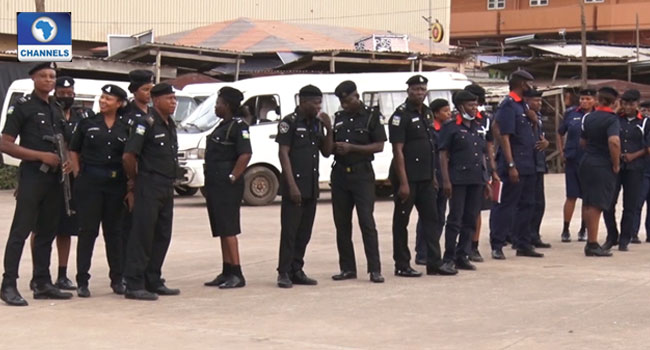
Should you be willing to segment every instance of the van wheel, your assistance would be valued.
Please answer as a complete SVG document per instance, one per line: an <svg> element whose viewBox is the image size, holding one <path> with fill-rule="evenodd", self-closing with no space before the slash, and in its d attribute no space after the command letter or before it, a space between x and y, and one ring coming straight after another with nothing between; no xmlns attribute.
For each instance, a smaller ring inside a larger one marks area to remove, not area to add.
<svg viewBox="0 0 650 350"><path fill-rule="evenodd" d="M175 186L175 190L178 195L183 197L187 196L191 196L195 195L198 191L200 189L186 186L182 186L178 185L180 186Z"/></svg>
<svg viewBox="0 0 650 350"><path fill-rule="evenodd" d="M262 166L257 166L248 170L244 175L245 186L243 198L245 203L252 206L260 206L272 203L278 193L279 185L279 181L275 173L271 170Z"/></svg>

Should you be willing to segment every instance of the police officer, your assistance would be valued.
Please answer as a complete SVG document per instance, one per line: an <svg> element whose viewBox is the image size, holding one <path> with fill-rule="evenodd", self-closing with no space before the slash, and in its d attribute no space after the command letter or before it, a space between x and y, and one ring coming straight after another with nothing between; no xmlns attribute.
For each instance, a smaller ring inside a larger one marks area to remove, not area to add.
<svg viewBox="0 0 650 350"><path fill-rule="evenodd" d="M557 139L557 148L561 153L561 157L565 163L565 178L566 198L563 211L564 219L564 226L561 235L562 242L571 242L571 237L569 229L571 220L574 212L577 199L582 197L578 175L578 166L584 152L580 146L581 122L584 115L593 111L596 103L595 97L598 92L593 88L587 88L580 91L580 103L578 107L571 107L565 112L563 120L558 130ZM578 235L578 241L585 241L586 233L585 222L581 219L581 225Z"/></svg>
<svg viewBox="0 0 650 350"><path fill-rule="evenodd" d="M445 197L449 198L449 214L446 222L444 264L450 269L476 270L475 266L470 261L468 257L471 252L471 241L476 229L476 220L480 212L485 191L489 193L490 188L487 184L486 141L480 133L481 125L475 118L478 111L478 97L467 91L459 91L454 98L458 111L455 122L447 123L441 131L439 144L441 169L443 181L442 185Z"/></svg>
<svg viewBox="0 0 650 350"><path fill-rule="evenodd" d="M545 204L544 175L547 171L545 150L549 147L549 143L544 134L541 110L542 106L542 92L532 88L524 93L525 101L528 106L533 113L529 113L529 118L536 126L534 130L536 138L535 149L535 168L536 172L535 177L535 186L534 190L535 196L535 201L532 219L529 224L532 239L532 243L535 248L551 248L551 244L542 241L540 232L542 220L545 212Z"/></svg>
<svg viewBox="0 0 650 350"><path fill-rule="evenodd" d="M500 260L506 259L502 250L507 236L513 237L513 245L517 248L517 256L536 257L543 257L542 253L537 253L532 245L529 224L533 214L535 175L535 159L534 150L536 139L533 129L533 124L527 116L527 107L522 99L523 93L531 88L529 84L534 78L531 74L522 70L513 73L509 81L510 94L502 101L496 113L495 119L500 135L500 146L497 156L497 168L503 183L501 193L501 201L493 206L490 217L490 238L492 249L492 258Z"/></svg>
<svg viewBox="0 0 650 350"><path fill-rule="evenodd" d="M645 161L648 151L648 142L650 135L650 125L638 110L640 95L638 90L632 89L624 92L621 97L621 109L618 113L619 117L621 150L621 166L617 178L614 197L610 207L603 211L603 216L608 234L603 249L608 249L618 244L620 251L627 251L633 235L635 215L639 203L641 199L640 195L642 187ZM615 206L622 186L623 192L623 212L621 222L620 240L615 217Z"/></svg>
<svg viewBox="0 0 650 350"><path fill-rule="evenodd" d="M279 157L282 169L281 233L277 283L280 288L291 288L293 284L316 285L317 281L308 277L303 270L305 251L311 236L319 190L319 158L318 154L319 150L323 156L328 157L332 149L333 141L331 122L328 115L321 113L322 91L311 84L299 89L299 103L294 112L282 119L278 126L276 141L279 145Z"/></svg>
<svg viewBox="0 0 650 350"><path fill-rule="evenodd" d="M439 241L440 235L436 235L435 228L438 219L436 207L435 154L435 142L433 134L433 116L431 110L424 103L427 93L427 78L421 75L415 75L407 80L407 100L398 107L389 120L389 132L393 150L393 158L390 177L394 189L393 236L393 256L395 263L395 275L405 277L421 277L421 273L413 269L410 265L411 254L407 244L408 238L407 225L414 205L417 209L424 232L424 238L427 248L427 274L454 275L455 271L442 264Z"/></svg>
<svg viewBox="0 0 650 350"><path fill-rule="evenodd" d="M75 191L78 207L80 227L77 248L77 274L76 278L78 285L77 293L79 297L91 297L88 285L90 277L89 272L95 243L101 223L105 244L112 290L117 294L124 295L124 286L122 282L122 220L125 209L124 200L126 192L126 178L122 164L122 158L126 142L129 135L129 125L123 120L119 119L119 114L127 99L127 93L118 86L110 84L103 87L99 102L100 114L80 121L74 132L70 146L71 156L77 179Z"/></svg>
<svg viewBox="0 0 650 350"><path fill-rule="evenodd" d="M587 228L588 240L584 250L586 256L612 256L611 250L605 249L598 244L598 229L601 212L610 208L614 199L617 179L617 175L620 169L621 154L620 131L619 118L611 107L615 104L618 95L617 91L610 87L601 87L597 93L598 106L595 111L585 115L582 121L582 131L581 138L585 145L585 153L579 165L578 173L583 197L583 217Z"/></svg>
<svg viewBox="0 0 650 350"><path fill-rule="evenodd" d="M55 152L54 143L43 138L63 133L64 121L61 109L48 94L55 88L56 70L55 63L42 63L34 66L29 72L34 84L34 89L31 94L18 100L16 105L9 108L5 125L0 142L0 151L22 160L19 174L19 188L17 192L15 211L4 254L4 272L0 292L0 299L12 306L27 306L27 302L19 293L16 286L20 260L25 242L31 232L34 231L33 263L34 299L68 299L72 297L72 293L62 292L52 284L49 268L52 244L60 218L60 207L63 202L63 192L60 180L60 171L69 172L71 168L68 163L61 167L61 161ZM20 136L19 145L14 142Z"/></svg>
<svg viewBox="0 0 650 350"><path fill-rule="evenodd" d="M223 289L245 287L245 281L241 268L238 246L237 235L241 233L240 222L240 209L244 191L244 180L243 175L252 155L248 124L238 116L243 94L237 89L230 87L224 87L220 89L215 108L215 114L222 119L207 140L204 168L206 197L209 218L213 237L220 237L223 265L223 271L213 280L205 283L206 286L216 286Z"/></svg>
<svg viewBox="0 0 650 350"><path fill-rule="evenodd" d="M171 85L162 82L150 89L154 107L151 114L135 124L124 150L123 163L128 180L127 204L135 203L133 209L133 222L128 244L124 274L127 283L125 297L129 299L146 300L156 300L159 295L179 295L181 290L168 288L161 280L161 269L171 240L173 213L173 183L180 176L177 155L178 148L175 123L171 117L176 107L176 97Z"/></svg>
<svg viewBox="0 0 650 350"><path fill-rule="evenodd" d="M334 150L335 160L331 175L332 199L333 214L337 232L337 245L339 256L340 273L331 277L336 281L356 278L357 274L354 250L352 242L352 214L355 207L357 212L367 260L367 269L371 281L377 283L385 282L381 272L377 230L373 216L375 196L375 177L371 162L374 154L382 151L386 140L386 136L378 106L372 109L364 105L360 100L355 83L348 80L339 84L334 91L341 104L342 110L335 114L333 133L334 137Z"/></svg>
<svg viewBox="0 0 650 350"><path fill-rule="evenodd" d="M641 243L638 234L640 229L642 209L645 203L650 203L650 157L646 156L644 167L644 177L642 185L641 193L635 217L634 234L631 243ZM639 110L644 118L650 118L650 101L644 101L640 103L640 106ZM646 242L650 243L650 211L646 210L645 226L646 232Z"/></svg>

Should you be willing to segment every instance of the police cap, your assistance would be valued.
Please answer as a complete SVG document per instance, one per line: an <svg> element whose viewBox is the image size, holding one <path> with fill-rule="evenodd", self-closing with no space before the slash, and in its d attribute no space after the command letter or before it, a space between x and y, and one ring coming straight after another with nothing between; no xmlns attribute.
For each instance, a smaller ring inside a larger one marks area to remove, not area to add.
<svg viewBox="0 0 650 350"><path fill-rule="evenodd" d="M470 101L477 101L478 97L469 91L461 90L456 93L453 98L455 104L459 104Z"/></svg>
<svg viewBox="0 0 650 350"><path fill-rule="evenodd" d="M218 96L225 100L228 104L235 107L239 106L244 97L240 90L228 86L220 88Z"/></svg>
<svg viewBox="0 0 650 350"><path fill-rule="evenodd" d="M640 103L640 107L646 108L650 108L650 100L645 100Z"/></svg>
<svg viewBox="0 0 650 350"><path fill-rule="evenodd" d="M612 95L615 99L619 95L617 91L613 88L608 86L603 86L605 87L601 87L598 91L598 93L602 93Z"/></svg>
<svg viewBox="0 0 650 350"><path fill-rule="evenodd" d="M170 94L174 94L174 92L173 88L170 84L164 83L160 83L156 85L151 89L151 96L154 97L158 97L164 95Z"/></svg>
<svg viewBox="0 0 650 350"><path fill-rule="evenodd" d="M406 82L407 85L412 86L410 85L422 84L426 84L428 83L428 79L425 77L421 75L415 75L411 77L406 81Z"/></svg>
<svg viewBox="0 0 650 350"><path fill-rule="evenodd" d="M595 96L597 95L597 91L596 89L592 87L587 87L589 88L582 89L579 93L580 96Z"/></svg>
<svg viewBox="0 0 650 350"><path fill-rule="evenodd" d="M352 81L348 80L341 82L336 88L334 92L335 95L340 99L346 98L348 96L357 90L356 84Z"/></svg>
<svg viewBox="0 0 650 350"><path fill-rule="evenodd" d="M638 101L641 99L641 95L639 91L635 89L630 89L626 91L621 95L621 100L626 101Z"/></svg>
<svg viewBox="0 0 650 350"><path fill-rule="evenodd" d="M66 88L73 87L75 83L74 79L71 77L67 76L57 77L55 87L61 87Z"/></svg>
<svg viewBox="0 0 650 350"><path fill-rule="evenodd" d="M56 70L57 66L55 62L43 62L34 66L29 70L28 74L31 75L43 69L51 69Z"/></svg>
<svg viewBox="0 0 650 350"><path fill-rule="evenodd" d="M154 83L154 73L151 71L142 69L138 69L129 72L129 79L131 83L128 88L130 92L134 92L138 90L142 86L150 83Z"/></svg>
<svg viewBox="0 0 650 350"><path fill-rule="evenodd" d="M484 88L477 84L473 84L465 86L464 90L469 92L477 96L480 104L485 104L485 100L486 92Z"/></svg>
<svg viewBox="0 0 650 350"><path fill-rule="evenodd" d="M320 89L318 87L311 85L307 85L300 89L299 93L299 97L322 97L322 93Z"/></svg>
<svg viewBox="0 0 650 350"><path fill-rule="evenodd" d="M529 81L535 80L534 79L533 75L528 72L524 70L518 70L514 72L513 72L511 76L511 79L518 78Z"/></svg>
<svg viewBox="0 0 650 350"><path fill-rule="evenodd" d="M440 98L433 101L432 101L430 105L430 109L435 113L439 111L443 108L449 106L449 102L445 99L442 99Z"/></svg>
<svg viewBox="0 0 650 350"><path fill-rule="evenodd" d="M542 92L535 89L535 87L524 92L523 95L524 97L533 98L538 97L542 97Z"/></svg>

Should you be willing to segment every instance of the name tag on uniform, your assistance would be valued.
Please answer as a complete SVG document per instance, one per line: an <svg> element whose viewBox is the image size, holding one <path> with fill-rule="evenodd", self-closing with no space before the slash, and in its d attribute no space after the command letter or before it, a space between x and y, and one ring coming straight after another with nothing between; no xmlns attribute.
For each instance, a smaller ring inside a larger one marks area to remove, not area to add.
<svg viewBox="0 0 650 350"><path fill-rule="evenodd" d="M307 131L307 129L303 127L300 127L296 128L296 131Z"/></svg>
<svg viewBox="0 0 650 350"><path fill-rule="evenodd" d="M414 117L413 119L412 117L412 122L416 122L420 120L420 118L418 117Z"/></svg>
<svg viewBox="0 0 650 350"><path fill-rule="evenodd" d="M90 128L86 131L98 131L101 129L98 127L93 127L91 128Z"/></svg>
<svg viewBox="0 0 650 350"><path fill-rule="evenodd" d="M160 134L158 134L154 136L155 138L156 139L161 138L166 136L166 134L164 133Z"/></svg>

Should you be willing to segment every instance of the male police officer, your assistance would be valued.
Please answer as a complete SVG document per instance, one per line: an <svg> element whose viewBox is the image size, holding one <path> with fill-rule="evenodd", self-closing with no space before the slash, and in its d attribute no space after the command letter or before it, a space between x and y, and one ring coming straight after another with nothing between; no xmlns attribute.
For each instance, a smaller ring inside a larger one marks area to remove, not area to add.
<svg viewBox="0 0 650 350"><path fill-rule="evenodd" d="M535 79L530 73L522 70L513 73L509 82L510 93L499 106L495 117L499 132L501 143L497 157L499 175L503 182L501 201L495 204L490 214L490 238L492 249L492 259L505 260L502 248L508 235L512 237L518 256L537 257L543 257L543 254L536 252L532 245L529 224L532 217L534 201L535 169L535 159L534 150L536 139L533 129L533 124L529 119L527 115L528 108L522 98L523 93L530 89L529 82Z"/></svg>
<svg viewBox="0 0 650 350"><path fill-rule="evenodd" d="M331 176L333 214L337 232L337 245L339 256L340 273L331 277L336 281L357 278L354 249L351 238L352 230L352 213L355 206L356 208L365 249L370 280L376 283L384 282L381 272L377 232L373 215L375 196L375 178L371 162L374 154L382 151L386 140L386 135L378 108L371 109L361 102L354 82L347 80L338 85L334 92L341 104L342 111L336 112L333 131L335 144L334 149L335 160Z"/></svg>
<svg viewBox="0 0 650 350"><path fill-rule="evenodd" d="M135 202L133 213L134 220L129 239L124 275L127 283L126 298L141 300L156 300L159 295L178 295L180 290L167 288L161 280L161 269L171 240L173 213L173 186L175 179L179 177L177 154L178 149L175 124L171 117L176 107L176 98L172 86L164 82L153 87L151 92L154 102L153 114L137 122L125 147L123 158L124 168L128 178L129 203Z"/></svg>
<svg viewBox="0 0 650 350"><path fill-rule="evenodd" d="M393 161L391 167L391 180L395 193L393 219L393 256L395 263L395 275L405 277L420 277L421 273L413 269L410 265L411 254L407 244L408 236L407 227L413 205L417 208L427 248L427 274L453 275L457 272L442 265L439 241L440 236L436 233L435 226L438 219L436 206L435 161L435 143L433 133L433 113L424 103L427 93L427 78L421 75L416 75L407 80L407 99L392 115L389 122L390 141L393 146Z"/></svg>
<svg viewBox="0 0 650 350"><path fill-rule="evenodd" d="M33 249L34 281L34 299L68 299L72 297L71 293L62 292L52 284L49 268L52 244L60 218L63 193L60 181L60 171L70 172L70 165L65 163L61 171L60 159L55 152L54 144L44 138L63 133L64 119L60 108L49 94L55 87L56 65L52 63L40 63L28 72L34 82L34 89L31 95L18 100L16 106L10 107L0 143L0 151L21 159L19 185L14 216L5 250L3 279L0 294L0 298L10 306L27 306L27 302L19 293L16 286L20 261L25 241L32 230L35 236ZM20 144L14 143L20 135Z"/></svg>
<svg viewBox="0 0 650 350"><path fill-rule="evenodd" d="M286 117L279 123L276 141L279 145L279 155L282 171L281 236L278 269L278 286L282 288L291 288L293 284L310 285L316 285L317 281L308 277L303 271L305 251L311 235L319 192L318 182L319 150L325 157L329 157L332 147L333 141L330 118L326 114L320 113L322 100L322 91L313 85L307 85L299 90L299 104L294 112Z"/></svg>

